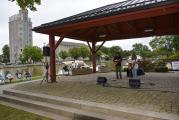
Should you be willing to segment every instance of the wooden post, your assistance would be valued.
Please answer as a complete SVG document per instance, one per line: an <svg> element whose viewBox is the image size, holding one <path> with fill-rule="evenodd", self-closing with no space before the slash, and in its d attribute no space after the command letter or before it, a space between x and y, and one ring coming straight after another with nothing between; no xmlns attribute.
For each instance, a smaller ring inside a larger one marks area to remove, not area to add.
<svg viewBox="0 0 179 120"><path fill-rule="evenodd" d="M96 41L92 42L92 55L93 69L93 73L96 73L96 42L94 42Z"/></svg>
<svg viewBox="0 0 179 120"><path fill-rule="evenodd" d="M56 68L55 53L55 36L53 35L49 35L49 39L50 51L50 74L51 82L56 82Z"/></svg>

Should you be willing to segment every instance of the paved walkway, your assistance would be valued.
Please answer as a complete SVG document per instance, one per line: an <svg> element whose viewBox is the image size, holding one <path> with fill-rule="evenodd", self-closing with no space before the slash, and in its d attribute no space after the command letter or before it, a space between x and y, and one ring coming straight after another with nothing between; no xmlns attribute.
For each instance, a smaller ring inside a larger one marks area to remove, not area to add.
<svg viewBox="0 0 179 120"><path fill-rule="evenodd" d="M143 83L140 89L130 89L128 85L128 79L123 72L123 79L115 81L114 72L108 73L99 73L86 75L70 76L60 76L58 82L53 84L48 84L44 82L41 86L40 81L28 83L29 84L18 85L15 89L23 90L37 93L41 93L51 95L82 100L113 105L125 107L131 107L143 110L147 110L164 113L170 113L179 115L179 72L159 73L146 73L146 75L140 77ZM104 76L108 78L109 87L104 87L96 85L96 80L98 76Z"/></svg>
<svg viewBox="0 0 179 120"><path fill-rule="evenodd" d="M158 73L150 72L152 73L147 73L143 76L139 76L138 78L140 78L142 83L141 88L141 89L148 90L164 91L175 92L179 92L179 71L175 71L177 72L162 73ZM111 73L99 73L86 75L74 76L60 76L59 80L60 79L62 81L78 81L83 82L96 83L96 80L98 76L102 76L107 78L110 85L114 87L129 88L128 81L129 78L126 77L126 73L123 73L123 78L122 80L118 80L116 81L115 77L115 73L113 72L109 72Z"/></svg>

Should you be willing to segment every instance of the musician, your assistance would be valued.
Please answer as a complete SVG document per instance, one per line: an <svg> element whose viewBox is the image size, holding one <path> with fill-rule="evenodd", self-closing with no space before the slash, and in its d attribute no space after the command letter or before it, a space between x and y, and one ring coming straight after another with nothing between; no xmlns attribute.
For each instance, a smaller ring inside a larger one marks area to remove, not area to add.
<svg viewBox="0 0 179 120"><path fill-rule="evenodd" d="M48 62L46 62L45 67L45 76L47 83L48 81L49 70L49 66Z"/></svg>
<svg viewBox="0 0 179 120"><path fill-rule="evenodd" d="M122 79L122 75L121 71L122 73L121 69L122 65L121 67L122 60L122 56L121 58L120 53L116 53L118 54L115 56L114 55L113 61L115 65L116 71L116 79L119 79L119 75L121 80Z"/></svg>
<svg viewBox="0 0 179 120"><path fill-rule="evenodd" d="M131 60L129 61L128 62L127 75L127 77L132 77L132 61Z"/></svg>
<svg viewBox="0 0 179 120"><path fill-rule="evenodd" d="M138 64L137 57L134 53L132 56L132 78L135 78L133 79L137 78Z"/></svg>

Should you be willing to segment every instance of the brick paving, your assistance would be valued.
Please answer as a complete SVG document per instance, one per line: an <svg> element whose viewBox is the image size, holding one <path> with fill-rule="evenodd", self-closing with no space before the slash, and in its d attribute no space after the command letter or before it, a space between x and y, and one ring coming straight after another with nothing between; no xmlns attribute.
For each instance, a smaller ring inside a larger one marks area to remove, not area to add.
<svg viewBox="0 0 179 120"><path fill-rule="evenodd" d="M99 73L86 75L70 76L62 76L58 77L58 82L53 84L44 83L40 86L40 81L33 82L26 84L16 86L15 89L23 90L32 92L41 93L52 95L65 97L70 98L95 102L108 104L112 104L117 106L138 108L137 109L149 110L157 112L176 114L179 115L179 73L177 70L176 72L162 73L148 73L144 76L139 77L143 83L140 89L133 89L129 88L128 82L128 78L127 78L125 73L123 73L123 80L115 80L115 72L105 73ZM96 84L96 80L98 76L104 76L108 78L109 87L103 87Z"/></svg>

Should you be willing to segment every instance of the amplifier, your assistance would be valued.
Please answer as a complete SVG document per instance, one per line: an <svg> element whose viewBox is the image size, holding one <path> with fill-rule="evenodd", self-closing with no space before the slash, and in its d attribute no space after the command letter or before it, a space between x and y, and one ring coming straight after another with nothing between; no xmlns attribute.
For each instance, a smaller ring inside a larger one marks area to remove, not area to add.
<svg viewBox="0 0 179 120"><path fill-rule="evenodd" d="M141 84L141 83L140 79L129 79L129 86L132 88L140 88Z"/></svg>
<svg viewBox="0 0 179 120"><path fill-rule="evenodd" d="M105 77L98 77L97 80L97 85L101 85L105 86L107 82L107 78Z"/></svg>

